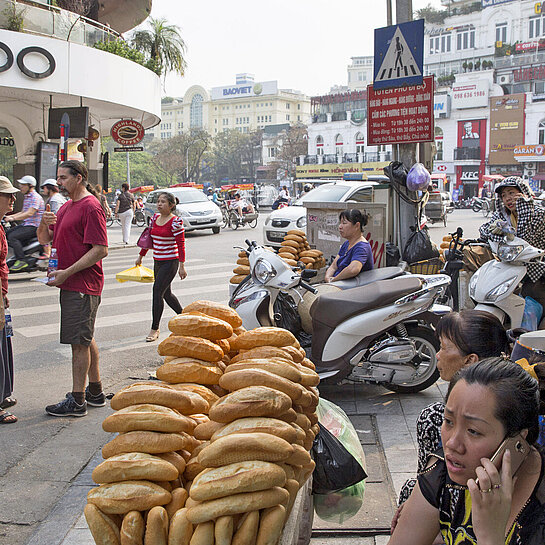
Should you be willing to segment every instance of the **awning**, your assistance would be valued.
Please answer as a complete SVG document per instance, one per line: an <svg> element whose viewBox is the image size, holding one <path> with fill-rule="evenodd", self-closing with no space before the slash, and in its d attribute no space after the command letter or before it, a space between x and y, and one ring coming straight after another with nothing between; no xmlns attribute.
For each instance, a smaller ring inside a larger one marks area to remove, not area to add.
<svg viewBox="0 0 545 545"><path fill-rule="evenodd" d="M498 174L494 174L492 175L483 175L482 177L483 181L488 182L493 182L501 180L505 179L504 178L504 176Z"/></svg>
<svg viewBox="0 0 545 545"><path fill-rule="evenodd" d="M433 173L435 174L431 174L431 179L434 180L446 180L446 174L444 173Z"/></svg>
<svg viewBox="0 0 545 545"><path fill-rule="evenodd" d="M131 188L129 191L129 192L134 193L138 192L143 193L150 192L154 190L154 186L153 185L149 185L147 186L140 186L135 188Z"/></svg>

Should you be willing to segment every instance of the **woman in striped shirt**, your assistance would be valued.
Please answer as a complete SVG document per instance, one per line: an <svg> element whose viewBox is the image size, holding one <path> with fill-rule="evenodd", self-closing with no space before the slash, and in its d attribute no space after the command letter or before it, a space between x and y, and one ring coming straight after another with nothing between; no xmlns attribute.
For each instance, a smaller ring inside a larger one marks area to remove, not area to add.
<svg viewBox="0 0 545 545"><path fill-rule="evenodd" d="M187 274L184 264L185 260L185 240L183 224L183 220L173 213L176 207L176 198L170 193L164 192L159 195L157 202L158 213L154 215L151 221L151 237L153 241L154 273L152 312L152 324L150 332L146 339L147 343L157 340L159 336L159 324L164 308L164 301L179 315L182 311L182 307L178 299L171 291L171 284L177 272L182 280L186 278ZM136 262L136 266L140 266L148 250L142 248Z"/></svg>

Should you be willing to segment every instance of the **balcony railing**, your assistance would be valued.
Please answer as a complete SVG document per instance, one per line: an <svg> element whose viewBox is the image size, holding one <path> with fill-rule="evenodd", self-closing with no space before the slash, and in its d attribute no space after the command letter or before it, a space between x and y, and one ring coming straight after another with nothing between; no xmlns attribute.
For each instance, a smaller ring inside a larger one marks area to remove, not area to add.
<svg viewBox="0 0 545 545"><path fill-rule="evenodd" d="M356 153L345 153L343 156L343 162L346 163L357 162L358 160L358 154Z"/></svg>
<svg viewBox="0 0 545 545"><path fill-rule="evenodd" d="M346 111L342 111L344 112L333 112L332 115L332 121L340 121L347 120L347 115Z"/></svg>
<svg viewBox="0 0 545 545"><path fill-rule="evenodd" d="M29 0L15 1L15 9L23 14L23 32L38 35L52 37L92 47L99 42L107 42L122 38L120 34L97 22L60 8ZM0 0L0 28L8 29L6 10L12 9L14 2L9 0Z"/></svg>
<svg viewBox="0 0 545 545"><path fill-rule="evenodd" d="M525 66L530 65L534 63L545 63L545 52L531 52L533 53L528 53L508 56L504 57L497 57L495 60L495 65L497 69L521 66Z"/></svg>
<svg viewBox="0 0 545 545"><path fill-rule="evenodd" d="M454 151L454 160L480 160L481 156L481 152L480 148L457 147Z"/></svg>
<svg viewBox="0 0 545 545"><path fill-rule="evenodd" d="M308 155L304 157L303 165L304 164L317 164L318 162L318 156L316 155Z"/></svg>

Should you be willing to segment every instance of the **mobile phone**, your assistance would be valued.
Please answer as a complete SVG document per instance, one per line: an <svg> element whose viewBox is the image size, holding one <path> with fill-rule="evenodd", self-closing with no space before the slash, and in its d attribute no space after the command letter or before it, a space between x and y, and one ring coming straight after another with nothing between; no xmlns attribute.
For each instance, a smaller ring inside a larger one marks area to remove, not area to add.
<svg viewBox="0 0 545 545"><path fill-rule="evenodd" d="M490 459L490 460L499 471L501 467L503 456L506 450L509 449L511 454L511 473L513 477L520 467L529 453L531 448L528 442L519 434L518 434L513 437L506 438L499 446ZM476 483L478 486L478 479L476 479Z"/></svg>

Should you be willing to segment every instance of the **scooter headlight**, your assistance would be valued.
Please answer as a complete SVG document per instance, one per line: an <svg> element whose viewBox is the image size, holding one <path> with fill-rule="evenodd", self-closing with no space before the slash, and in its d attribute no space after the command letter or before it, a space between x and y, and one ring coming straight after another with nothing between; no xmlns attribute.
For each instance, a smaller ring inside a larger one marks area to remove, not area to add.
<svg viewBox="0 0 545 545"><path fill-rule="evenodd" d="M493 302L506 293L511 287L513 283L517 280L517 276L513 276L491 290L486 294L485 299L487 301Z"/></svg>
<svg viewBox="0 0 545 545"><path fill-rule="evenodd" d="M306 215L300 218L296 221L296 225L298 228L302 228L306 227L307 223L307 220Z"/></svg>
<svg viewBox="0 0 545 545"><path fill-rule="evenodd" d="M523 250L525 246L521 245L516 245L516 246L504 244L500 244L497 252L497 256L503 261L514 261Z"/></svg>
<svg viewBox="0 0 545 545"><path fill-rule="evenodd" d="M269 262L259 259L256 263L254 267L254 276L255 280L263 284L265 284L274 277L276 276L277 272L273 266Z"/></svg>
<svg viewBox="0 0 545 545"><path fill-rule="evenodd" d="M475 298L476 287L478 280L478 278L480 273L480 269L478 269L471 278L469 285L469 294L471 298Z"/></svg>

